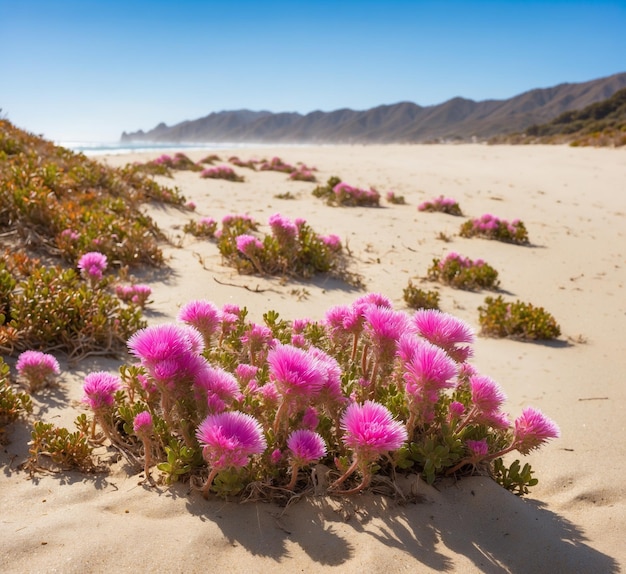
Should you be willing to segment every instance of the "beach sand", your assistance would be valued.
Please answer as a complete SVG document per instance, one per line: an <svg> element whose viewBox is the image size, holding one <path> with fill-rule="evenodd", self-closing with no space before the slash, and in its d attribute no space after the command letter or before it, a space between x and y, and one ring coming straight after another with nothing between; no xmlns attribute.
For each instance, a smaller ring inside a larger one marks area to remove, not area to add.
<svg viewBox="0 0 626 574"><path fill-rule="evenodd" d="M176 172L174 179L158 178L161 182L178 187L197 207L195 212L149 206L145 208L171 240L163 247L169 269L137 276L151 285L154 294L145 314L150 324L174 320L180 305L197 298L246 306L253 321L272 308L284 318L322 318L326 309L369 292L381 292L404 311L403 290L411 280L420 287L440 290L440 308L467 321L478 330L478 307L490 293L459 291L422 280L433 259L453 250L473 259L483 258L499 272L504 297L544 307L559 323L563 333L557 342L536 343L478 337L472 364L502 385L508 397L506 409L514 419L526 405L536 406L560 425L562 437L521 460L531 463L540 483L521 499L482 476L430 485L416 479L406 486L421 495L421 502L403 504L369 493L343 500L315 496L284 508L264 503L239 504L204 498L182 486L148 488L120 462L108 475L38 474L32 478L17 469L27 454L28 426L14 423L0 457L0 572L153 572L409 572L614 573L626 568L626 487L625 402L626 343L626 155L623 150L538 146L435 145L431 146L352 146L243 147L217 152L225 159L234 154L243 159L278 157L316 167L321 184L334 174L355 187L375 187L383 197L380 208L331 207L312 196L313 183L288 181L286 174L234 168L247 179L242 183L203 179L193 172ZM351 270L364 277L363 291L327 278L299 281L241 275L224 265L214 242L182 233L188 220L247 212L267 231L267 217L277 212L293 219L301 216L320 234L337 233L352 254ZM119 362L90 357L71 369L65 364L58 389L35 397L35 415L70 428L81 407L82 381L87 372L104 369L116 372ZM520 246L457 235L463 220L486 213L525 222L532 245ZM465 217L417 211L418 204L441 195L458 200ZM111 165L156 158L154 153L100 158ZM405 197L407 205L391 205L383 199L388 190ZM197 161L207 153L193 151L187 154ZM289 191L294 200L275 198Z"/></svg>

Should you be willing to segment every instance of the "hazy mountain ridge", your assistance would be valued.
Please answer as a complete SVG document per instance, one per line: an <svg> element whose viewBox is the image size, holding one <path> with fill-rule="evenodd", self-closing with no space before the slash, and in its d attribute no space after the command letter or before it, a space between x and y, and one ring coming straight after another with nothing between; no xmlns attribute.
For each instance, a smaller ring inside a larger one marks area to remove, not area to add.
<svg viewBox="0 0 626 574"><path fill-rule="evenodd" d="M575 146L591 145L598 146L611 146L618 147L626 145L626 88L622 88L608 98L585 107L579 110L569 110L562 113L550 122L528 126L523 133L515 133L502 136L496 136L492 139L492 143L568 143Z"/></svg>
<svg viewBox="0 0 626 574"><path fill-rule="evenodd" d="M619 90L626 87L626 72L583 83L565 83L552 87L531 90L509 99L476 101L457 97L437 105L423 107L412 102L382 105L361 112L345 108L327 112L317 110L304 115L299 113L240 110L216 112L195 120L188 120L169 127L162 123L151 130L121 134L121 141L188 142L318 143L414 143L431 141L485 139L513 132L520 132L532 125L547 123L568 110L579 110L610 97Z"/></svg>

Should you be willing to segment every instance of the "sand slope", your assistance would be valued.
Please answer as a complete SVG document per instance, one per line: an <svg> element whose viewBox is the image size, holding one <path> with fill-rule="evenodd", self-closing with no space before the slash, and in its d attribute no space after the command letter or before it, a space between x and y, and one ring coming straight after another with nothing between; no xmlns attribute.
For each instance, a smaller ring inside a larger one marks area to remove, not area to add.
<svg viewBox="0 0 626 574"><path fill-rule="evenodd" d="M329 306L353 301L361 292L335 280L291 281L240 275L223 265L215 243L183 235L182 226L190 219L248 212L266 228L267 218L276 211L291 218L304 217L317 233L337 233L353 252L353 270L363 276L368 291L383 293L403 310L402 291L410 279L419 283L433 259L453 250L474 259L480 256L499 271L504 298L545 306L563 327L561 340L547 344L478 338L473 364L500 383L508 395L507 409L514 418L526 404L538 407L561 425L562 438L523 460L531 463L541 483L521 500L483 477L441 483L436 489L419 482L413 485L423 502L400 505L371 493L342 502L318 496L283 509L267 504L233 504L189 494L183 487L148 489L120 463L109 476L41 475L32 480L16 468L25 455L28 427L16 424L0 458L0 569L4 572L100 572L142 570L149 572L307 572L335 570L345 572L617 572L626 565L622 536L626 529L625 487L626 463L624 400L626 301L626 156L622 150L461 145L457 146L311 146L233 150L243 159L279 156L286 161L316 165L321 183L334 174L351 184L406 196L407 205L382 204L382 208L332 208L310 195L315 183L289 182L285 174L236 169L247 178L244 184L200 179L197 173L178 172L174 182L197 207L195 214L168 208L147 208L173 242L164 248L170 271L141 277L151 283L154 302L145 313L150 322L173 321L180 305L194 298L207 298L220 305L229 302L247 306L254 321L271 308L286 318L309 317L320 319ZM418 212L417 204L442 194L456 199L468 218L489 212L506 219L520 218L527 226L532 246L524 247L457 236L463 218ZM93 369L117 369L116 361L89 359L71 369L65 366L59 389L35 398L38 411L44 419L69 426L80 410L82 377ZM477 326L477 309L488 293L469 293L441 287L441 308ZM110 156L103 159L117 166L130 157ZM291 191L295 200L278 200L275 195ZM451 241L436 239L443 232Z"/></svg>

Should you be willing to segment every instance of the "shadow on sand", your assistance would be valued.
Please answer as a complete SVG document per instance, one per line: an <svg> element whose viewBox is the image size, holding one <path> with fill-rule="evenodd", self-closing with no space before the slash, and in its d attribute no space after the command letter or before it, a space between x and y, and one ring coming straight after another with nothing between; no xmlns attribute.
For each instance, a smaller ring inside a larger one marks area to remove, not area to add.
<svg viewBox="0 0 626 574"><path fill-rule="evenodd" d="M339 566L363 554L363 566L367 569L375 559L377 546L387 558L414 561L418 571L420 564L434 571L454 572L459 564L455 556L462 556L481 572L523 574L554 572L589 572L616 573L620 568L615 560L587 545L582 529L547 509L541 502L516 497L486 477L473 477L445 486L439 491L420 482L424 503L399 504L391 499L369 494L351 498L310 497L284 509L268 503L237 504L214 499L206 501L199 494L178 492L187 499L188 511L202 521L209 521L217 525L229 543L240 545L253 555L272 559L280 563L290 558L290 546L295 543L316 563L322 566Z"/></svg>

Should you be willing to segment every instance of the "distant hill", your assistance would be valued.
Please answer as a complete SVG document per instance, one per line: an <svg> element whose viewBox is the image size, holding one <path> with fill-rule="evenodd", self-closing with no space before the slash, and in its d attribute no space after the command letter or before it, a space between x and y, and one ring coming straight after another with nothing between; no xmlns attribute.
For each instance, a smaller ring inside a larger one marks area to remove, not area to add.
<svg viewBox="0 0 626 574"><path fill-rule="evenodd" d="M551 121L540 125L532 125L525 129L523 133L516 133L494 138L493 143L568 143L575 146L593 145L598 146L613 146L617 147L626 145L626 88L614 93L611 97L588 106L580 110L570 110L561 114Z"/></svg>
<svg viewBox="0 0 626 574"><path fill-rule="evenodd" d="M148 131L124 132L121 137L122 142L137 141L172 142L333 143L412 143L448 140L466 141L476 138L483 140L499 135L522 131L532 125L548 122L566 111L583 109L591 104L607 99L619 90L626 87L626 72L583 83L564 83L551 88L535 89L506 100L487 100L478 102L458 97L438 105L423 107L411 102L383 105L363 111L341 109L329 112L316 111L303 115L298 113L240 110L216 112L199 119L185 121L169 127L163 123Z"/></svg>

